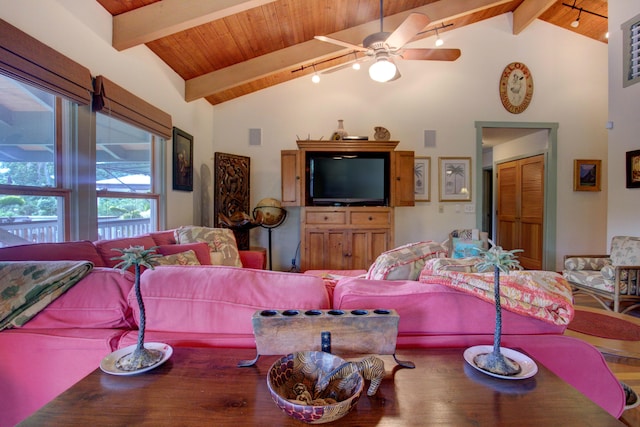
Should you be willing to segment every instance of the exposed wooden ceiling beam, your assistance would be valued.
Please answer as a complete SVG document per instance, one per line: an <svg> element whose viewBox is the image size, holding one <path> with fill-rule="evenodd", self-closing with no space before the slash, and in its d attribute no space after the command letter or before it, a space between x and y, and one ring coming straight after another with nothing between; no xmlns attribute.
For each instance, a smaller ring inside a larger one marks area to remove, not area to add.
<svg viewBox="0 0 640 427"><path fill-rule="evenodd" d="M522 4L513 12L513 34L516 35L521 32L556 2L556 0L524 0Z"/></svg>
<svg viewBox="0 0 640 427"><path fill-rule="evenodd" d="M274 0L162 0L113 17L112 46L119 51L142 44L200 25L253 8L276 1Z"/></svg>
<svg viewBox="0 0 640 427"><path fill-rule="evenodd" d="M299 65L316 61L328 56L348 49L315 40L305 42L230 66L186 81L185 86L185 98L188 102L239 86L244 83L286 70ZM430 25L437 24L448 19L454 19L506 3L512 0L442 0L433 3L384 18L385 28L396 28L411 13L423 13L431 19ZM360 45L365 36L378 31L379 21L374 21L331 34L327 36Z"/></svg>

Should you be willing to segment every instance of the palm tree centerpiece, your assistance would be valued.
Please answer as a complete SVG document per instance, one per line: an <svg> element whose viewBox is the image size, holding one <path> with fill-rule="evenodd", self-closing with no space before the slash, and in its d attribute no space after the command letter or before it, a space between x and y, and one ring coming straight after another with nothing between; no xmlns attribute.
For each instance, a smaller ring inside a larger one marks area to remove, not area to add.
<svg viewBox="0 0 640 427"><path fill-rule="evenodd" d="M496 323L494 337L493 349L491 353L482 353L474 357L474 362L478 368L497 374L506 376L515 375L521 372L521 367L517 362L504 356L500 351L502 323L500 296L500 272L508 274L510 270L517 269L521 271L522 267L516 257L515 253L524 251L520 249L508 251L499 246L495 246L487 250L477 249L482 260L476 264L477 270L481 272L493 268L494 276L494 292L496 311Z"/></svg>
<svg viewBox="0 0 640 427"><path fill-rule="evenodd" d="M116 361L116 368L126 371L135 371L158 363L163 358L163 352L159 350L144 348L145 322L145 311L140 289L140 284L141 266L152 269L154 269L155 259L161 256L155 252L155 247L145 250L143 246L132 246L125 249L114 248L123 255L111 259L113 260L122 260L113 268L119 268L123 271L125 271L134 265L135 277L134 286L136 297L140 310L140 322L137 345L135 350L131 353L126 354Z"/></svg>

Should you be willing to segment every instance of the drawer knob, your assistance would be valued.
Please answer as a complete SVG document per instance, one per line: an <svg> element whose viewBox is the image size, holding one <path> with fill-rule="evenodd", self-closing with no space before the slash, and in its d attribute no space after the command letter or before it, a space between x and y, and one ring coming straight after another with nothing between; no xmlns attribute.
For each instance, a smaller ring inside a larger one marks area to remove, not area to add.
<svg viewBox="0 0 640 427"><path fill-rule="evenodd" d="M325 215L324 220L327 221L328 219L327 215L326 217Z"/></svg>
<svg viewBox="0 0 640 427"><path fill-rule="evenodd" d="M373 220L373 217L370 216L368 217L369 221Z"/></svg>

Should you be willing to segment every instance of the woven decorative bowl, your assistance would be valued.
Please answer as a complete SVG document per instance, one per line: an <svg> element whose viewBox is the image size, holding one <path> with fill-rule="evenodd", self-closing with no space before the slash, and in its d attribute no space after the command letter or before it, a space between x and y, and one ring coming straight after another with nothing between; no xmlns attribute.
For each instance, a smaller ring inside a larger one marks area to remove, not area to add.
<svg viewBox="0 0 640 427"><path fill-rule="evenodd" d="M364 386L363 377L357 372L345 378L332 382L321 392L317 394L315 390L318 379L333 371L346 362L342 359L329 353L313 351L306 351L286 355L275 362L268 371L267 384L272 397L277 406L288 415L300 421L315 424L325 423L337 420L347 414L356 405Z"/></svg>

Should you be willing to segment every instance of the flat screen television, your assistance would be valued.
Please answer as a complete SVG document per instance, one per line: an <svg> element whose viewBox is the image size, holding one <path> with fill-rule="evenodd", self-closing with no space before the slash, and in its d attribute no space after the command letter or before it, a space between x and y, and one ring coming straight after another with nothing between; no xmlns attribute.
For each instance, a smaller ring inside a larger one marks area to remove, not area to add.
<svg viewBox="0 0 640 427"><path fill-rule="evenodd" d="M389 153L379 152L348 153L314 152L308 152L306 157L307 161L307 186L308 204L315 206L388 206L389 198L389 185L390 163Z"/></svg>

